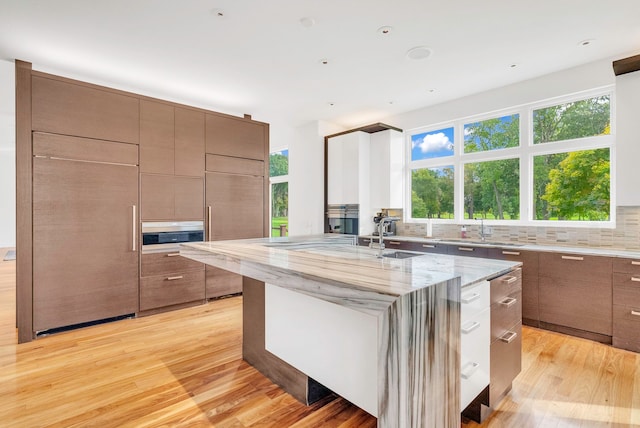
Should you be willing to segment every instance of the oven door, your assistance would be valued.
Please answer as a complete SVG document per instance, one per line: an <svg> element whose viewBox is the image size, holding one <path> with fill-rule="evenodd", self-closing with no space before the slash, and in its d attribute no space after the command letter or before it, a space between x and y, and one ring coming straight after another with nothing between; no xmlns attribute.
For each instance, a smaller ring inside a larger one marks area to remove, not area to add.
<svg viewBox="0 0 640 428"><path fill-rule="evenodd" d="M180 243L193 242L202 242L204 239L204 224L200 221L192 221L188 222L146 222L142 224L142 253L174 251L178 251Z"/></svg>

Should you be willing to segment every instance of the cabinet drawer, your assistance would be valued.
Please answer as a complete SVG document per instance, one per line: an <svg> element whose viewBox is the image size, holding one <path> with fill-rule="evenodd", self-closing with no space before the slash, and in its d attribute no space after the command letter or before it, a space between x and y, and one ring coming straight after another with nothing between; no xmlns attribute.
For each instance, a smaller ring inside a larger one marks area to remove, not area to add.
<svg viewBox="0 0 640 428"><path fill-rule="evenodd" d="M523 271L523 275L538 275L539 267L539 253L532 251L524 251L516 247L512 248L492 248L488 249L488 258L498 259L519 262L523 263L522 269Z"/></svg>
<svg viewBox="0 0 640 428"><path fill-rule="evenodd" d="M383 241L386 248L393 249L411 250L411 243L408 242L385 238Z"/></svg>
<svg viewBox="0 0 640 428"><path fill-rule="evenodd" d="M140 283L140 310L143 311L172 305L200 300L204 300L205 296L205 274L204 270L141 278Z"/></svg>
<svg viewBox="0 0 640 428"><path fill-rule="evenodd" d="M522 331L521 324L519 323L510 329L510 332L506 334L501 338L491 343L490 352L490 371L491 375L490 382L490 406L495 407L504 394L510 387L514 378L521 372L522 344Z"/></svg>
<svg viewBox="0 0 640 428"><path fill-rule="evenodd" d="M467 256L472 257L487 257L488 252L488 248L466 246L462 245L447 245L447 253L451 255Z"/></svg>
<svg viewBox="0 0 640 428"><path fill-rule="evenodd" d="M613 307L613 336L616 338L640 343L640 307L634 306L619 305L615 304Z"/></svg>
<svg viewBox="0 0 640 428"><path fill-rule="evenodd" d="M612 258L597 256L588 256L579 254L559 253L541 253L539 257L539 270L540 276L570 280L574 282L588 281L589 282L611 282L612 266Z"/></svg>
<svg viewBox="0 0 640 428"><path fill-rule="evenodd" d="M516 324L521 323L522 319L522 295L521 291L518 291L505 297L500 301L491 305L491 340L492 342L503 336Z"/></svg>
<svg viewBox="0 0 640 428"><path fill-rule="evenodd" d="M489 377L490 315L490 311L486 309L461 324L461 384L460 388L461 398L461 408L465 408L489 383Z"/></svg>
<svg viewBox="0 0 640 428"><path fill-rule="evenodd" d="M483 281L463 288L461 292L461 323L464 323L486 309L490 307L489 298L489 281Z"/></svg>
<svg viewBox="0 0 640 428"><path fill-rule="evenodd" d="M613 304L635 306L640 308L640 274L618 273L614 273L613 280Z"/></svg>
<svg viewBox="0 0 640 428"><path fill-rule="evenodd" d="M173 273L194 270L200 270L204 269L204 264L190 259L185 258L179 255L179 252L170 252L168 253L162 253L142 254L141 259L141 276L143 277L159 275L165 275Z"/></svg>
<svg viewBox="0 0 640 428"><path fill-rule="evenodd" d="M370 242L371 242L371 238L358 238L358 245L361 246L369 246Z"/></svg>
<svg viewBox="0 0 640 428"><path fill-rule="evenodd" d="M503 300L508 296L518 291L522 290L522 269L518 268L508 273L494 279L490 281L490 302L492 305Z"/></svg>
<svg viewBox="0 0 640 428"><path fill-rule="evenodd" d="M613 271L615 272L635 274L640 275L640 259L614 258L613 261Z"/></svg>
<svg viewBox="0 0 640 428"><path fill-rule="evenodd" d="M591 332L599 333L604 335L611 336L611 323L612 319L611 312L612 298L611 279L603 283L539 277L539 285L540 319L541 321Z"/></svg>
<svg viewBox="0 0 640 428"><path fill-rule="evenodd" d="M409 249L413 251L417 251L431 253L443 254L447 254L447 245L443 244L436 243L418 242L412 242Z"/></svg>

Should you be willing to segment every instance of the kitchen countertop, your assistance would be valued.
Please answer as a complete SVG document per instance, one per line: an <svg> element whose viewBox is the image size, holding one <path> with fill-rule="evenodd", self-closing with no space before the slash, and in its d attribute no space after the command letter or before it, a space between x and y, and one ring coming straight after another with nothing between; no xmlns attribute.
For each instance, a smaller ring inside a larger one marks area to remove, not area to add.
<svg viewBox="0 0 640 428"><path fill-rule="evenodd" d="M515 242L501 242L488 240L484 242L477 240L468 238L464 239L435 238L431 237L420 237L395 235L393 236L385 236L383 239L406 242L455 245L494 248L498 248L544 252L560 252L587 255L617 257L626 258L640 258L640 251L610 248L582 247L578 247L555 245L524 244ZM364 235L358 237L361 238L378 240L378 236Z"/></svg>

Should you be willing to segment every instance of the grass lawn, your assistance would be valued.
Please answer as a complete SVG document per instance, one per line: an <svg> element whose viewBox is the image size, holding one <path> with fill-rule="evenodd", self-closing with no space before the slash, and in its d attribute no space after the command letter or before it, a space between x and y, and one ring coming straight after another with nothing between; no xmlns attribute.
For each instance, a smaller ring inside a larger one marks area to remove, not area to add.
<svg viewBox="0 0 640 428"><path fill-rule="evenodd" d="M271 222L271 228L272 226L271 235L273 237L279 237L280 235L280 225L284 225L288 226L288 217L272 217Z"/></svg>

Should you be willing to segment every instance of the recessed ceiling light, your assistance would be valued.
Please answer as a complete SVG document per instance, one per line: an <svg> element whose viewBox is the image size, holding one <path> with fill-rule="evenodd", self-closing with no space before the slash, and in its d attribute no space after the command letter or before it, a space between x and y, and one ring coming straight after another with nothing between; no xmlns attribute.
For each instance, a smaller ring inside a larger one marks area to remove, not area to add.
<svg viewBox="0 0 640 428"><path fill-rule="evenodd" d="M518 64L517 63L513 63L509 65L510 68L514 68L518 67Z"/></svg>
<svg viewBox="0 0 640 428"><path fill-rule="evenodd" d="M299 21L303 27L308 28L309 28L315 25L315 20L312 18L308 17L304 17L299 20Z"/></svg>
<svg viewBox="0 0 640 428"><path fill-rule="evenodd" d="M596 40L592 39L587 39L580 41L578 44L579 47L583 47L591 45Z"/></svg>
<svg viewBox="0 0 640 428"><path fill-rule="evenodd" d="M226 18L225 17L225 13L223 9L217 8L215 8L210 11L210 14L217 18L222 19Z"/></svg>
<svg viewBox="0 0 640 428"><path fill-rule="evenodd" d="M432 50L429 48L425 46L420 46L410 49L406 54L409 59L416 60L422 60L427 58L432 55Z"/></svg>
<svg viewBox="0 0 640 428"><path fill-rule="evenodd" d="M389 35L392 33L393 29L392 27L388 26L384 26L379 28L378 28L377 32L382 35Z"/></svg>
<svg viewBox="0 0 640 428"><path fill-rule="evenodd" d="M333 106L336 104L333 102L329 102L328 104L329 106Z"/></svg>
<svg viewBox="0 0 640 428"><path fill-rule="evenodd" d="M327 65L329 64L329 60L325 58L320 60L319 59L319 63L323 65Z"/></svg>
<svg viewBox="0 0 640 428"><path fill-rule="evenodd" d="M393 103L393 101L389 101L388 104L392 105Z"/></svg>
<svg viewBox="0 0 640 428"><path fill-rule="evenodd" d="M430 93L436 92L435 91L435 89L431 88L426 91Z"/></svg>

